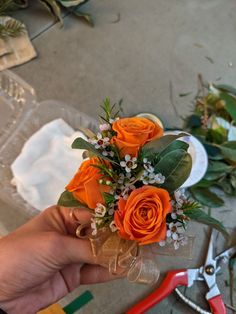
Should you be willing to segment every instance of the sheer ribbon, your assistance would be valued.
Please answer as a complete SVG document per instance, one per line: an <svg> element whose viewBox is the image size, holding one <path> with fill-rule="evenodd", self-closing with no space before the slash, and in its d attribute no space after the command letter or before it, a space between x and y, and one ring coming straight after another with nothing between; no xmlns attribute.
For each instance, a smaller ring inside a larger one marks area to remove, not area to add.
<svg viewBox="0 0 236 314"><path fill-rule="evenodd" d="M159 277L160 271L156 263L153 259L145 257L146 256L135 241L126 240L120 237L117 232L111 232L109 228L103 228L98 231L96 235L92 235L91 232L90 224L81 224L76 231L76 237L84 239L89 239L92 249L93 254L97 261L100 265L108 268L110 273L116 275L126 275L128 280L131 282L135 282L147 284L155 284Z"/></svg>

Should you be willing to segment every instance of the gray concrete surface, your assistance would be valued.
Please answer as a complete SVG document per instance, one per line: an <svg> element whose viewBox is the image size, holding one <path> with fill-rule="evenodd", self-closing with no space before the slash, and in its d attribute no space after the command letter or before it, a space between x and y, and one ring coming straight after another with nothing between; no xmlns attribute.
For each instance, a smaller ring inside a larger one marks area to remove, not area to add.
<svg viewBox="0 0 236 314"><path fill-rule="evenodd" d="M108 95L114 102L123 97L125 111L128 115L143 111L152 112L160 116L167 127L180 127L182 123L181 117L191 112L191 98L197 88L197 74L201 73L206 80L223 82L236 85L236 43L235 39L236 23L235 16L236 4L234 0L147 0L139 1L91 0L83 9L93 14L95 21L94 29L70 15L64 17L65 25L63 29L53 22L45 10L39 9L35 1L30 8L17 14L27 25L34 45L38 53L38 58L24 65L18 67L13 70L36 89L39 100L54 99L61 100L96 118L99 111L98 105ZM109 283L79 288L60 302L64 305L87 289L92 291L95 299L78 312L84 314L102 313L107 314L121 314L131 305L150 292L154 288L131 284L124 279ZM189 260L178 257L157 257L163 272L168 269L199 266L204 260L208 238L206 228L193 222L188 231L196 237L193 252L193 259ZM0 231L5 234L25 222L28 218L21 210L17 211L0 202ZM180 302L172 295L149 312L162 314L167 313L195 313ZM227 199L224 211L217 209L212 213L232 229L236 224L235 199ZM200 283L198 289L192 288L187 292L190 297L206 307L203 297L205 290ZM229 303L228 291L223 283L228 274L224 272L217 279L224 295L225 302ZM190 96L182 98L178 95L185 92L193 92ZM173 97L169 97L171 84Z"/></svg>

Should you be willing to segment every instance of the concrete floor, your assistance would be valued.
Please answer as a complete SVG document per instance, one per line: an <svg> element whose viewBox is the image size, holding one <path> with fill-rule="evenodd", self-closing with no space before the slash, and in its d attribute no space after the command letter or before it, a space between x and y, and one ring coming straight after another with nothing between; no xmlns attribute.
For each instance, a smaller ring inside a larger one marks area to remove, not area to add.
<svg viewBox="0 0 236 314"><path fill-rule="evenodd" d="M235 0L149 0L137 1L96 0L84 5L84 10L90 12L95 20L95 27L93 28L71 16L64 14L65 25L63 29L56 24L43 8L33 0L30 9L17 13L17 17L26 23L33 43L38 53L38 58L27 64L18 67L13 70L35 88L39 100L54 99L63 101L96 118L99 111L98 105L108 95L114 102L123 97L125 112L129 115L144 111L154 113L160 116L167 127L180 127L182 123L181 116L187 115L191 110L191 96L179 98L180 93L190 92L194 94L197 88L197 74L201 73L207 81L216 81L236 85L236 42L235 38L236 24L235 16L236 4ZM150 292L153 288L130 284L125 279L104 284L87 287L81 287L60 302L64 305L87 289L91 290L95 299L78 312L84 314L121 314L131 305ZM205 227L194 223L190 227L190 233L196 236L192 260L170 257L157 257L163 272L168 269L198 266L203 262L208 239ZM0 232L5 234L28 220L27 214L0 203ZM172 295L150 311L150 313L194 313ZM227 199L224 210L229 210L226 215L219 209L214 210L213 214L224 222L231 230L236 224L235 199ZM191 288L187 294L193 299L206 306L203 301L204 289L200 284L200 289ZM225 302L229 304L228 291L223 283L228 274L224 272L218 279L219 285L223 293ZM172 88L173 96L170 100L170 84ZM116 22L119 15L120 21Z"/></svg>

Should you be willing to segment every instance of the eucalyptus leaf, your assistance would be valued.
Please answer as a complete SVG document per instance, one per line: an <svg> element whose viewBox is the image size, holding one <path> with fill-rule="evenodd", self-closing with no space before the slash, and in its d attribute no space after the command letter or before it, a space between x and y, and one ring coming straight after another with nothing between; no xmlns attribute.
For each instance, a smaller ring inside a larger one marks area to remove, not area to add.
<svg viewBox="0 0 236 314"><path fill-rule="evenodd" d="M230 115L235 122L236 120L236 98L232 96L227 93L223 92L220 93L220 97L225 103L225 108L226 110Z"/></svg>
<svg viewBox="0 0 236 314"><path fill-rule="evenodd" d="M216 182L215 181L215 185L222 189L225 193L232 196L235 195L235 189L232 185L230 181L226 178L224 178L224 180Z"/></svg>
<svg viewBox="0 0 236 314"><path fill-rule="evenodd" d="M216 182L206 180L204 177L203 179L193 186L195 187L208 188L214 185L215 183Z"/></svg>
<svg viewBox="0 0 236 314"><path fill-rule="evenodd" d="M216 229L223 234L226 239L227 237L228 239L229 235L223 224L219 221L217 219L213 218L203 211L203 210L196 208L197 209L193 208L195 209L191 209L184 211L184 214L191 219L196 221L210 226Z"/></svg>
<svg viewBox="0 0 236 314"><path fill-rule="evenodd" d="M213 156L208 156L209 160L213 161L217 161L224 160L224 156L220 154Z"/></svg>
<svg viewBox="0 0 236 314"><path fill-rule="evenodd" d="M105 160L107 160L112 163L119 165L118 163L117 163L113 160L103 155L96 149L93 145L82 138L78 137L79 138L76 138L72 144L72 148L75 149L84 149Z"/></svg>
<svg viewBox="0 0 236 314"><path fill-rule="evenodd" d="M66 190L61 194L61 195L59 199L57 204L60 206L69 207L88 207L86 206L78 201L79 200L75 199L72 193Z"/></svg>
<svg viewBox="0 0 236 314"><path fill-rule="evenodd" d="M223 162L217 161L210 161L207 171L204 177L205 180L217 180L226 176L228 172L232 170L232 166L230 166L227 164Z"/></svg>
<svg viewBox="0 0 236 314"><path fill-rule="evenodd" d="M194 198L202 204L209 207L219 207L223 205L224 203L224 201L214 193L208 189L207 188L197 187L193 186L195 187L190 188L190 191Z"/></svg>
<svg viewBox="0 0 236 314"><path fill-rule="evenodd" d="M190 154L185 151L186 150L181 149L177 149L166 154L155 166L155 172L157 173L161 172L160 173L165 176L165 181L163 185L162 183L162 187L166 188L169 192L172 192L180 187L187 179L188 178L191 171L192 165L192 160Z"/></svg>
<svg viewBox="0 0 236 314"><path fill-rule="evenodd" d="M230 177L230 182L233 188L236 189L236 176L233 174L231 174Z"/></svg>
<svg viewBox="0 0 236 314"><path fill-rule="evenodd" d="M221 172L210 172L210 171L206 173L204 177L204 179L209 181L213 181L223 178L225 175L225 173L220 171Z"/></svg>
<svg viewBox="0 0 236 314"><path fill-rule="evenodd" d="M229 165L224 162L216 161L211 162L213 161L209 162L208 168L207 171L210 172L227 172L233 169L233 167Z"/></svg>
<svg viewBox="0 0 236 314"><path fill-rule="evenodd" d="M221 151L222 154L225 158L230 160L236 162L236 141L228 141L223 144L218 146Z"/></svg>
<svg viewBox="0 0 236 314"><path fill-rule="evenodd" d="M189 134L182 132L177 135L166 135L158 139L152 141L143 146L143 150L151 150L153 154L154 153L159 153L162 151L175 140L182 137L189 136Z"/></svg>

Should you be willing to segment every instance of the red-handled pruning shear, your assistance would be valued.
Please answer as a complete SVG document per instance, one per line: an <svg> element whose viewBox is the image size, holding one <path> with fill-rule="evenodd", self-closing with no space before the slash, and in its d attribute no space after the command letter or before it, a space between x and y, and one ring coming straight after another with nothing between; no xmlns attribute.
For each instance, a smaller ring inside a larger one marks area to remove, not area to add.
<svg viewBox="0 0 236 314"><path fill-rule="evenodd" d="M221 269L222 263L226 263L230 258L236 254L236 246L230 248L218 255L214 259L214 238L215 232L212 232L209 244L208 251L205 263L202 267L194 269L186 269L170 271L167 274L164 280L160 286L146 298L141 301L126 312L126 314L142 314L144 313L156 304L160 302L175 290L176 292L183 301L199 313L204 314L226 314L226 309L216 282L216 275L219 271ZM205 282L209 289L208 293L206 294L206 298L210 307L211 313L202 309L193 302L184 296L177 288L179 286L191 287L195 281L205 281Z"/></svg>

